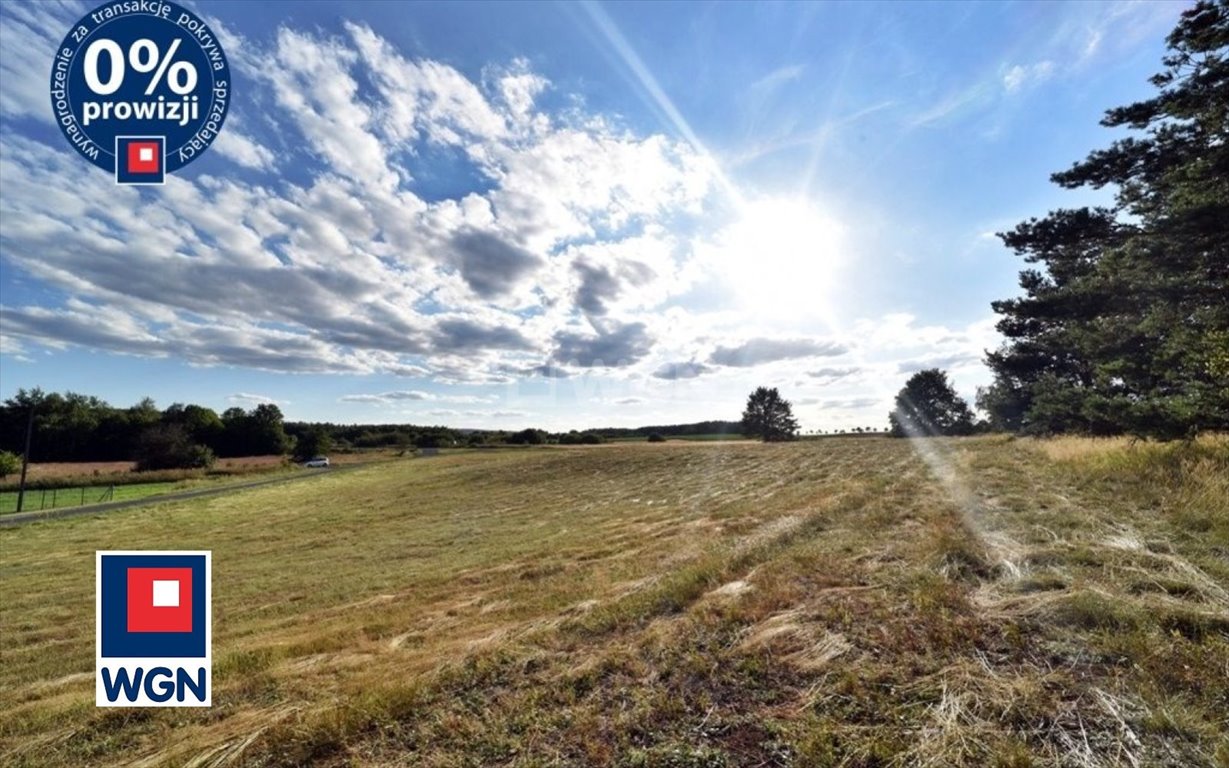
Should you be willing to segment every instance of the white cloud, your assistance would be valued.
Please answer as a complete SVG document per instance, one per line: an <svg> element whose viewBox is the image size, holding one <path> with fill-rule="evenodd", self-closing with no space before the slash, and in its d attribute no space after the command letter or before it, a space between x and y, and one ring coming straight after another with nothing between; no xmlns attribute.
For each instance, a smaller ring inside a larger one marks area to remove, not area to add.
<svg viewBox="0 0 1229 768"><path fill-rule="evenodd" d="M468 404L489 403L498 399L490 395L459 395L439 394L418 390L398 390L379 393L364 393L344 395L338 398L339 402L350 402L376 404L388 404L411 401L427 401Z"/></svg>
<svg viewBox="0 0 1229 768"><path fill-rule="evenodd" d="M289 401L275 399L264 395L240 392L227 396L227 401L232 403L269 404L279 405L287 403Z"/></svg>
<svg viewBox="0 0 1229 768"><path fill-rule="evenodd" d="M235 126L228 124L211 145L212 149L245 167L260 170L271 170L275 164L275 156L271 151L251 138L241 133Z"/></svg>
<svg viewBox="0 0 1229 768"><path fill-rule="evenodd" d="M709 362L724 366L749 367L784 360L813 357L828 357L841 355L849 351L849 347L836 342L804 338L781 339L773 338L753 338L731 346L718 346L709 357Z"/></svg>
<svg viewBox="0 0 1229 768"><path fill-rule="evenodd" d="M56 2L33 3L0 3L0 75L0 117L29 117L54 125L49 99L48 80L49 65L63 35L85 10L74 3Z"/></svg>
<svg viewBox="0 0 1229 768"><path fill-rule="evenodd" d="M543 94L555 87L523 60L491 64L477 81L445 63L409 57L368 27L349 24L341 34L283 28L267 44L220 31L233 65L263 98L261 114L235 109L216 146L226 175L178 174L156 191L117 187L108 175L84 165L56 134L35 139L7 129L0 137L4 263L60 295L43 305L5 295L3 350L80 346L118 354L179 359L192 364L300 373L388 374L436 382L357 387L341 401L426 411L442 418L517 418L534 411L506 397L436 390L439 384L493 384L532 378L532 386L591 388L588 374L620 384L609 392L591 418L632 418L664 393L679 392L677 406L718 413L763 381L798 381L798 402L851 402L900 388L902 367L956 360L954 379L967 390L980 366L966 362L994 343L992 328L925 326L904 315L862 321L842 333L807 335L792 305L782 308L791 331L764 318L769 302L708 312L685 310L675 304L715 270L699 251L728 229L712 201L718 171L697 145L627 130L611 118L575 108L552 110ZM20 47L42 45L32 25L53 6L5 3L1 23L0 70L5 82L0 118L46 115L46 61ZM429 197L419 185L434 152L465 164L477 181L469 191ZM814 280L796 280L800 294L814 300ZM820 211L794 210L798 222L818 222ZM770 216L751 235L772 234L778 221ZM956 93L949 109L982 97ZM762 255L738 276L764 271ZM658 415L662 424L680 420L672 408ZM776 73L778 83L801 74L788 69ZM39 82L37 93L9 84ZM700 387L722 394L697 399ZM263 171L295 170L279 178ZM994 72L988 90L999 94Z"/></svg>
<svg viewBox="0 0 1229 768"><path fill-rule="evenodd" d="M236 70L270 95L258 120L237 105L215 148L242 169L264 171L294 163L298 174L257 185L247 175L172 177L156 194L116 186L106 174L91 172L54 136L46 143L8 130L0 138L0 174L5 178L3 254L6 262L61 294L59 303L3 307L7 343L89 347L130 355L176 357L198 365L225 365L294 372L383 372L448 381L507 381L512 370L537 371L554 356L590 365L601 355L615 365L641 359L655 341L636 316L685 288L678 274L679 247L662 224L695 212L711 188L711 168L688 147L659 135L638 136L614 127L597 114L542 112L536 97L551 85L522 59L487 69L481 84L442 62L408 58L368 27L348 24L342 36L282 27L266 47L219 27ZM0 28L4 35L5 115L41 114L47 110L45 90L35 104L8 83L45 80L45 63L13 52L39 43L32 31L45 11L6 5ZM486 182L470 193L428 202L415 193L414 170L421 154L442 146L459 149ZM584 303L613 315L600 329L583 325L581 265L613 271L627 286L609 295L591 291ZM303 154L275 154L252 131L273 127Z"/></svg>
<svg viewBox="0 0 1229 768"><path fill-rule="evenodd" d="M1010 93L1018 91L1024 87L1039 84L1049 79L1053 76L1055 68L1054 63L1048 59L1028 65L1014 65L1008 68L1003 77L1003 87Z"/></svg>
<svg viewBox="0 0 1229 768"><path fill-rule="evenodd" d="M798 79L806 69L801 65L786 65L778 68L761 77L752 83L750 87L752 91L771 91L788 82Z"/></svg>

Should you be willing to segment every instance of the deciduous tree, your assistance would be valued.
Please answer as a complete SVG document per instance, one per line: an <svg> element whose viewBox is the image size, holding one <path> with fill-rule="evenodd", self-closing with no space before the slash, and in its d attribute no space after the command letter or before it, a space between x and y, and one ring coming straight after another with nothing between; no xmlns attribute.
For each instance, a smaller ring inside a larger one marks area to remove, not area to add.
<svg viewBox="0 0 1229 768"><path fill-rule="evenodd" d="M742 416L742 424L743 434L760 438L764 441L780 441L793 439L797 434L799 427L792 414L791 404L780 396L776 388L758 387L748 398L747 404Z"/></svg>
<svg viewBox="0 0 1229 768"><path fill-rule="evenodd" d="M895 399L895 407L889 415L892 435L899 437L910 437L948 435L967 435L973 432L973 417L966 402L957 394L949 381L945 372L936 368L916 372L907 382Z"/></svg>

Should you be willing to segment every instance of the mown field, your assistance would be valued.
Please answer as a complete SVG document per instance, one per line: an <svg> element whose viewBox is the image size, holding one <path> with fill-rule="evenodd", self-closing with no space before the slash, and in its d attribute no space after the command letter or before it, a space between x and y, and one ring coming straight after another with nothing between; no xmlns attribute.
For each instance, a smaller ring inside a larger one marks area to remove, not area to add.
<svg viewBox="0 0 1229 768"><path fill-rule="evenodd" d="M303 483L0 531L0 763L7 765L640 766L1229 766L1229 441L1160 446L1119 441L1029 441L994 437L916 442L869 437L781 444L684 442L459 454L372 466ZM215 693L211 710L96 710L92 702L94 553L95 549L213 549Z"/></svg>

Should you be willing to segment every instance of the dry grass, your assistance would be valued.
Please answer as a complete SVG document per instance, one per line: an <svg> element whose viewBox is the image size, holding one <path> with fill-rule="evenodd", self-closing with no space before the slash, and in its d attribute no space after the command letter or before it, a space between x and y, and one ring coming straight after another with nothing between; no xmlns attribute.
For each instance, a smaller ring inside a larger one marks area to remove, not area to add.
<svg viewBox="0 0 1229 768"><path fill-rule="evenodd" d="M927 442L924 460L909 442L870 438L780 445L699 443L462 454L371 467L309 483L1 532L0 621L5 637L0 686L0 762L13 765L700 766L1002 766L1199 765L1229 758L1229 538L1226 495L1213 494L1229 469L1222 442L1136 459L1127 473L1101 461L1133 446L1077 450L995 438ZM92 707L93 550L136 547L214 550L215 706L210 710L101 711Z"/></svg>
<svg viewBox="0 0 1229 768"><path fill-rule="evenodd" d="M76 477L119 474L134 471L135 462L127 461L114 462L56 462L30 463L28 471L28 478L34 480L47 478ZM285 460L282 456L269 455L263 456L242 457L219 459L216 466L221 469L263 468L280 466Z"/></svg>
<svg viewBox="0 0 1229 768"><path fill-rule="evenodd" d="M170 469L140 472L135 471L133 462L79 462L30 464L26 488L39 489L120 486L162 482L181 482L191 485L198 481L269 474L296 469L297 465L286 456L269 455L219 459L211 469ZM331 465L337 466L370 463L398 458L398 454L390 450L372 450L330 456ZM0 491L15 491L20 483L17 475L11 475L0 483Z"/></svg>

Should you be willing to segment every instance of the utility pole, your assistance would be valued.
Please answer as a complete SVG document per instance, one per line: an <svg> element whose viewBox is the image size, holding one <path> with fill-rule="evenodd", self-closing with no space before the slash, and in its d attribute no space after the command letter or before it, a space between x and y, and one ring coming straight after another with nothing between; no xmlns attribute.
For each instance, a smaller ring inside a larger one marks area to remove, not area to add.
<svg viewBox="0 0 1229 768"><path fill-rule="evenodd" d="M17 499L16 512L20 513L23 508L25 489L31 446L35 412L36 408L36 400L31 399L25 444L25 449L23 455L19 489L19 494Z"/></svg>

